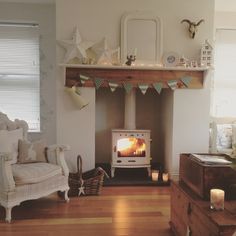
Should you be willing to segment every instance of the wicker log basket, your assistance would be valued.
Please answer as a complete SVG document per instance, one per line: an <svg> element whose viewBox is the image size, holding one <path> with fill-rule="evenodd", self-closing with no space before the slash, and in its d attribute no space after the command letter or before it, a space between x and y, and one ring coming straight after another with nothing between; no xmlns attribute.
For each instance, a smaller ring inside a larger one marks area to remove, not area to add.
<svg viewBox="0 0 236 236"><path fill-rule="evenodd" d="M100 167L82 173L82 159L80 155L78 155L77 158L77 173L69 173L69 185L70 189L68 193L69 196L93 195L98 195L102 192L101 191L103 185L104 175L108 178L109 178L108 174Z"/></svg>

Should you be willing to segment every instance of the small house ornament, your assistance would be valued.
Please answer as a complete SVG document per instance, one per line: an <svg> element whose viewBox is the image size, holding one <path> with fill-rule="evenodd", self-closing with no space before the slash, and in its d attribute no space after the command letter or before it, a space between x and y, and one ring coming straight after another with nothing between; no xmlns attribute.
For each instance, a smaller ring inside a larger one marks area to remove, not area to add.
<svg viewBox="0 0 236 236"><path fill-rule="evenodd" d="M205 39L205 43L202 46L201 51L200 62L201 66L205 66L209 67L212 66L213 56L213 48L207 39L206 41Z"/></svg>

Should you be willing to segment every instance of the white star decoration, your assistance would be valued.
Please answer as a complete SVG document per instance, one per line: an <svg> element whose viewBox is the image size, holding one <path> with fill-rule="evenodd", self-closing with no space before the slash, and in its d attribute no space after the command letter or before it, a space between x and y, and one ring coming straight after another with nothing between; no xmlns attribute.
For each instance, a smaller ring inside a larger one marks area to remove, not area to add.
<svg viewBox="0 0 236 236"><path fill-rule="evenodd" d="M108 47L107 40L105 37L102 40L94 44L91 48L91 49L95 54L97 64L112 64L113 60L113 54L116 53L117 53L117 49L113 50L112 50Z"/></svg>
<svg viewBox="0 0 236 236"><path fill-rule="evenodd" d="M66 52L64 58L64 63L68 63L71 60L75 58L77 58L81 60L81 61L85 58L87 58L87 55L86 50L90 47L91 47L93 43L89 42L83 41L79 32L78 27L76 27L72 40L59 40L59 44L66 49Z"/></svg>
<svg viewBox="0 0 236 236"><path fill-rule="evenodd" d="M83 180L81 183L81 187L80 185L79 190L78 196L82 195L81 194L85 195L85 187L83 185Z"/></svg>

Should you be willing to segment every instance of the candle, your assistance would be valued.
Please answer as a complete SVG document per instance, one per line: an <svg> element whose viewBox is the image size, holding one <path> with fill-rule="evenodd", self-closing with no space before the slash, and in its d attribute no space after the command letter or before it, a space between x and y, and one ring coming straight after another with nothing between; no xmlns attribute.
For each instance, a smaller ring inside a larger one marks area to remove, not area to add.
<svg viewBox="0 0 236 236"><path fill-rule="evenodd" d="M210 208L212 209L219 210L223 210L224 208L224 200L225 192L223 190L219 189L211 189L210 192Z"/></svg>
<svg viewBox="0 0 236 236"><path fill-rule="evenodd" d="M152 181L158 181L158 176L159 174L157 170L153 170L152 173Z"/></svg>
<svg viewBox="0 0 236 236"><path fill-rule="evenodd" d="M169 178L168 173L163 173L162 176L163 182L168 182Z"/></svg>
<svg viewBox="0 0 236 236"><path fill-rule="evenodd" d="M137 48L134 48L134 56L137 56Z"/></svg>

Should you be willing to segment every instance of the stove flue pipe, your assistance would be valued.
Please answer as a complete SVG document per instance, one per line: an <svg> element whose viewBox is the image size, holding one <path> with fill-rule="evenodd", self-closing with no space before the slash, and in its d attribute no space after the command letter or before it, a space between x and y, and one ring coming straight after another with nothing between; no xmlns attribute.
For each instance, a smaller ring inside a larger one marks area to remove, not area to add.
<svg viewBox="0 0 236 236"><path fill-rule="evenodd" d="M136 128L136 90L134 89L133 88L130 92L125 94L125 111L124 124L124 128L128 130L135 130Z"/></svg>

